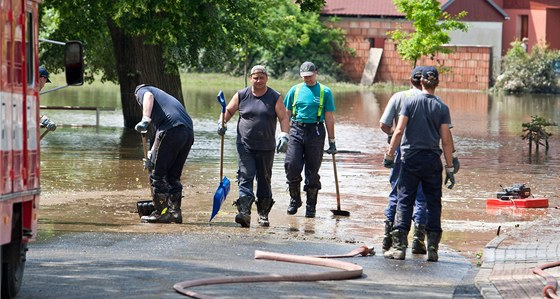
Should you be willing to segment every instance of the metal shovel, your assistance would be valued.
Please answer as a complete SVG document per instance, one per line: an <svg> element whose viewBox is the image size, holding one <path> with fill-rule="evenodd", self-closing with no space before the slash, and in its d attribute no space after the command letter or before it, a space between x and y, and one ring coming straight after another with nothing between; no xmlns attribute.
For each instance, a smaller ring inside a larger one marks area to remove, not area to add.
<svg viewBox="0 0 560 299"><path fill-rule="evenodd" d="M332 213L336 216L346 216L344 217L350 216L350 212L349 211L341 210L340 199L340 195L339 188L337 171L336 164L335 154L332 154L333 167L335 180L336 193L337 197L337 209L335 210L331 210Z"/></svg>

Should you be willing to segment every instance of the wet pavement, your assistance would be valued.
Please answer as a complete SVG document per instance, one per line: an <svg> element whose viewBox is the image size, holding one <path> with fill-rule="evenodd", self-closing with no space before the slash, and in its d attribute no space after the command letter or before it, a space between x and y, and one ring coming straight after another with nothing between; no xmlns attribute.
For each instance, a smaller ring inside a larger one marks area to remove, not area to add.
<svg viewBox="0 0 560 299"><path fill-rule="evenodd" d="M309 268L263 264L253 260L254 249L301 254L334 254L348 251L360 245L373 246L377 252L375 256L349 259L363 266L365 275L357 280L339 282L267 284L260 289L244 286L204 289L217 296L241 297L235 292L254 291L249 298L297 298L301 297L330 298L475 298L481 294L474 286L494 286L499 293L499 276L491 271L512 264L533 263L529 258L518 262L508 254L500 255L502 251L512 252L508 246L540 244L547 234L545 223L558 216L556 207L560 206L560 140L552 138L550 152L528 155L526 143L520 141L520 123L530 115L550 113L557 119L559 100L546 99L529 104L509 98L490 101L488 97L475 94L441 96L449 101L454 123L453 133L461 164L454 190L444 189L442 225L444 230L439 263L426 263L423 258L409 255L406 261L383 260L380 250L389 173L381 164L387 138L376 126L386 99L350 97L337 111L337 146L344 152L336 156L342 209L350 211L350 217L334 218L330 210L336 208L332 159L325 154L321 173L322 186L315 220L305 218L302 211L290 218L285 212L289 199L284 180L283 155L276 155L272 178L275 204L270 215L271 227L242 229L232 221L236 212L231 203L236 197L235 127L227 132L224 172L232 181L232 188L220 212L210 224L211 199L219 183L219 140L215 132L215 115L203 116L194 112L196 129L195 144L186 164L182 181L185 186L183 204L185 223L181 225L143 225L139 223L135 202L148 199L147 177L141 168L142 149L139 134L122 129L119 111L103 113L100 121L111 126L97 129L61 127L42 141L41 168L43 190L40 207L39 239L30 245L21 298L83 298L95 294L111 298L126 296L162 298L181 296L171 289L175 282L209 276L276 272L276 267L288 273ZM535 196L550 198L550 209L485 208L485 200L513 183L526 183ZM75 114L70 117L53 114L53 118L71 122L92 118ZM553 252L554 238L543 245ZM522 231L532 231L532 236L517 236ZM495 238L500 227L500 238L512 236L499 242ZM56 293L55 285L61 287L61 293ZM540 249L523 249L540 253ZM484 248L489 243L499 246Z"/></svg>

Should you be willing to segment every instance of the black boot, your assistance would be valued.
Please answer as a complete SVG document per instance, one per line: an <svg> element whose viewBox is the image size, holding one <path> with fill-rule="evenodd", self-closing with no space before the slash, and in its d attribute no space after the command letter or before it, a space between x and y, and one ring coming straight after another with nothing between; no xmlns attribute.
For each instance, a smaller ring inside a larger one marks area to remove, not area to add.
<svg viewBox="0 0 560 299"><path fill-rule="evenodd" d="M317 202L318 190L317 188L308 188L306 192L307 193L306 212L305 217L310 218L314 218L316 213L316 206Z"/></svg>
<svg viewBox="0 0 560 299"><path fill-rule="evenodd" d="M413 254L426 254L426 250L425 241L426 234L425 225L421 224L415 224L414 231L413 239L411 249Z"/></svg>
<svg viewBox="0 0 560 299"><path fill-rule="evenodd" d="M171 219L172 217L168 210L169 210L168 203L168 194L160 193L155 193L153 197L154 207L155 209L150 216L141 216L141 223L172 223Z"/></svg>
<svg viewBox="0 0 560 299"><path fill-rule="evenodd" d="M407 237L408 235L408 231L404 231L396 229L391 232L393 239L393 244L390 250L389 250L384 253L384 257L389 259L393 259L404 260L406 255L406 250L408 243Z"/></svg>
<svg viewBox="0 0 560 299"><path fill-rule="evenodd" d="M259 217L258 218L258 222L260 226L267 227L270 225L268 217L270 211L275 202L274 202L272 198L258 198L255 203L256 203L258 213Z"/></svg>
<svg viewBox="0 0 560 299"><path fill-rule="evenodd" d="M170 194L168 203L169 207L169 212L171 215L171 221L175 223L181 224L182 222L181 202L182 200L182 192L178 192Z"/></svg>
<svg viewBox="0 0 560 299"><path fill-rule="evenodd" d="M428 255L428 259L426 260L436 262L438 261L438 249L442 234L441 232L428 232L427 235L427 243L428 247L427 251Z"/></svg>
<svg viewBox="0 0 560 299"><path fill-rule="evenodd" d="M238 213L235 218L235 222L239 224L243 227L248 227L250 226L251 214L251 207L253 203L254 200L252 196L243 196L239 198L238 199L238 200L234 202L234 205L236 205L238 210Z"/></svg>
<svg viewBox="0 0 560 299"><path fill-rule="evenodd" d="M289 206L287 210L288 215L293 215L297 213L298 208L301 207L302 203L300 191L300 183L291 183L293 184L289 184L289 191L291 199L290 200Z"/></svg>
<svg viewBox="0 0 560 299"><path fill-rule="evenodd" d="M388 220L385 220L385 224L384 228L385 228L384 232L384 236L382 246L383 253L384 252L390 249L393 243L392 237L391 233L393 229L393 222Z"/></svg>

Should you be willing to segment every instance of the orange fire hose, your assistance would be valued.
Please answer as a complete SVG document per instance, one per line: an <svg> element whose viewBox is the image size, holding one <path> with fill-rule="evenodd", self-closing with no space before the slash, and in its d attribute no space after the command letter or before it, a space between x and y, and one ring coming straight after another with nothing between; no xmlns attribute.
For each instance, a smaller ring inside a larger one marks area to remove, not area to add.
<svg viewBox="0 0 560 299"><path fill-rule="evenodd" d="M546 280L546 284L543 290L543 296L546 298L552 298L556 299L560 298L556 293L558 284L555 277L545 272L544 269L560 266L560 262L553 262L549 263L542 264L537 266L532 269L533 273L538 275L542 277Z"/></svg>
<svg viewBox="0 0 560 299"><path fill-rule="evenodd" d="M365 256L370 254L374 254L373 248L369 248L366 246L362 246L346 254L341 255L323 256L302 256L255 250L255 259L260 259L322 266L342 270L340 271L333 271L318 273L308 273L285 275L261 275L247 276L212 278L194 280L176 283L173 288L179 293L194 298L208 299L213 297L205 295L185 289L198 286L235 283L262 282L296 281L344 280L361 277L363 272L363 268L355 264L329 259L337 257L353 257L358 255Z"/></svg>

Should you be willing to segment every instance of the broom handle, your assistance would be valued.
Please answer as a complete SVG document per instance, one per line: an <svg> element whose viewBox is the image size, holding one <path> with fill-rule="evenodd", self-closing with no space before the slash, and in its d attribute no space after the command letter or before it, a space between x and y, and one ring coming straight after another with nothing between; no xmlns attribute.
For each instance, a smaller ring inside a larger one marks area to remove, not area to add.
<svg viewBox="0 0 560 299"><path fill-rule="evenodd" d="M337 201L337 210L340 210L340 195L339 188L337 171L336 164L335 154L332 154L333 167L334 171L335 182Z"/></svg>
<svg viewBox="0 0 560 299"><path fill-rule="evenodd" d="M223 176L223 165L224 147L224 135L222 135L221 137L221 141L220 160L220 181L222 180ZM225 112L226 111L222 112L222 129L224 126L225 116Z"/></svg>

